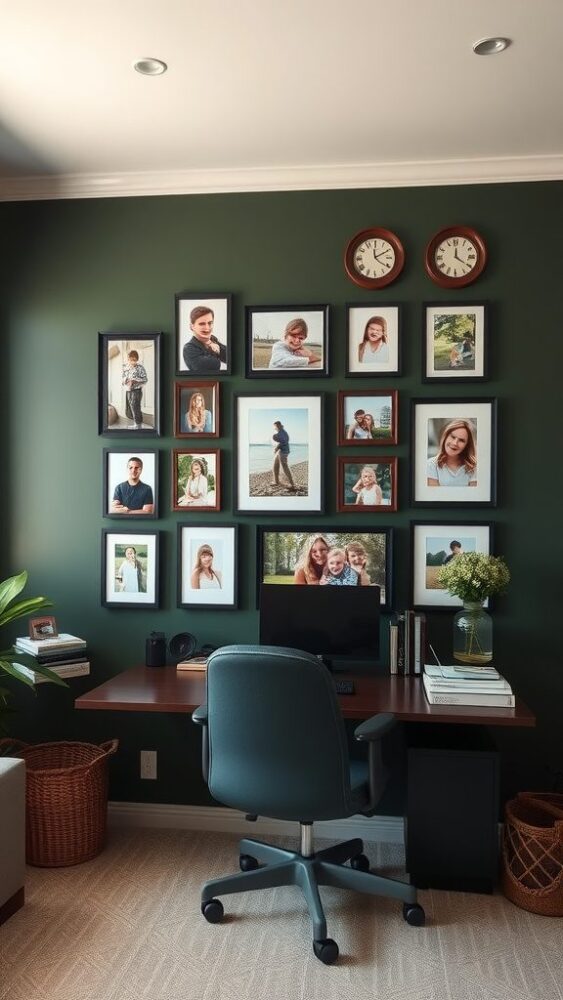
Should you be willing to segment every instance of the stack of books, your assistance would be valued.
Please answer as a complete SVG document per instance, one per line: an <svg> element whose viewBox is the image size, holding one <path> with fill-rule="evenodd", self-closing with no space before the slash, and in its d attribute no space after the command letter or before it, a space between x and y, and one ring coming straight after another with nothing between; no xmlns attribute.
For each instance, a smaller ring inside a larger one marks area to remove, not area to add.
<svg viewBox="0 0 563 1000"><path fill-rule="evenodd" d="M424 664L423 683L426 696L430 704L494 707L515 707L514 695L508 682L493 666L476 667Z"/></svg>
<svg viewBox="0 0 563 1000"><path fill-rule="evenodd" d="M85 640L76 636L66 633L61 633L57 636L38 640L33 640L27 637L18 637L14 644L14 651L24 653L34 658L38 664L49 669L64 679L71 677L86 675L90 673L90 665L87 653L87 645ZM31 667L20 664L18 669L36 684L46 681L45 677L35 671Z"/></svg>
<svg viewBox="0 0 563 1000"><path fill-rule="evenodd" d="M207 655L199 655L192 657L188 660L177 663L177 670L181 672L205 672L207 667Z"/></svg>
<svg viewBox="0 0 563 1000"><path fill-rule="evenodd" d="M389 631L390 673L404 675L421 675L425 658L426 644L426 617L424 613L407 610L395 614L395 620L390 622Z"/></svg>

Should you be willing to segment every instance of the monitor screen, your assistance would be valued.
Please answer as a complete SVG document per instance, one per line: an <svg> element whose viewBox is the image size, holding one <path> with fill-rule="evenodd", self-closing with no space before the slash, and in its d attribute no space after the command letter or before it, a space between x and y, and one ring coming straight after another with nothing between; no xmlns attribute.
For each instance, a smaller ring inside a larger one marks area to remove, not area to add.
<svg viewBox="0 0 563 1000"><path fill-rule="evenodd" d="M290 586L283 584L267 584L260 587L260 644L299 648L323 657L327 663L345 660L375 662L379 655L380 609L380 589L375 586L365 587L311 586Z"/></svg>

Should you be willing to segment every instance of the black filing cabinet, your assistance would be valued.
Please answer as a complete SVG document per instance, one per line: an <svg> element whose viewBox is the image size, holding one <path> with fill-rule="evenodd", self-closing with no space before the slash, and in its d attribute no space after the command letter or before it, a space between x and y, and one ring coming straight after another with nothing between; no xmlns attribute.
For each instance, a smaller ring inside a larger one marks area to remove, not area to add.
<svg viewBox="0 0 563 1000"><path fill-rule="evenodd" d="M405 840L407 871L416 887L492 893L497 877L498 859L499 774L499 756L487 730L477 726L425 726L408 727L408 768Z"/></svg>

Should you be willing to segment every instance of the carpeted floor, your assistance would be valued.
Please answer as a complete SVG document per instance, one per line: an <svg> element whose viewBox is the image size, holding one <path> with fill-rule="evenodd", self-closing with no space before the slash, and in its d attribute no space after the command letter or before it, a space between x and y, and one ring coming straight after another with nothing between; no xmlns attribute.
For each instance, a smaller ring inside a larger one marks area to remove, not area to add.
<svg viewBox="0 0 563 1000"><path fill-rule="evenodd" d="M68 869L28 869L25 906L0 929L1 1000L285 1000L496 1000L563 1000L563 920L528 914L499 895L489 896L432 891L419 893L428 917L425 929L407 926L397 902L322 888L329 933L340 945L340 960L335 966L324 967L312 954L310 923L300 890L293 887L225 897L225 921L219 925L209 925L200 914L199 894L202 881L238 869L238 836L197 832L118 829L112 831L107 849L94 861ZM366 845L372 866L401 877L401 850L392 845ZM286 846L295 842L277 839Z"/></svg>

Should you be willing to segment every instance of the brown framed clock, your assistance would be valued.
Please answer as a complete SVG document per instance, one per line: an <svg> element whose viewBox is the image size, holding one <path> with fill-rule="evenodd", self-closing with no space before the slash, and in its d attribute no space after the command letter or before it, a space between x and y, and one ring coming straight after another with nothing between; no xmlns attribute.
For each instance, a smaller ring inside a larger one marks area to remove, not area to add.
<svg viewBox="0 0 563 1000"><path fill-rule="evenodd" d="M394 281L403 269L405 258L404 248L398 237L392 231L379 227L370 227L359 232L349 240L345 251L344 262L346 273L352 281L361 287L372 289L382 288Z"/></svg>
<svg viewBox="0 0 563 1000"><path fill-rule="evenodd" d="M461 288L475 281L483 271L487 260L487 250L483 239L473 227L453 226L441 230L434 235L427 245L425 255L425 266L427 274L437 285L447 288Z"/></svg>

